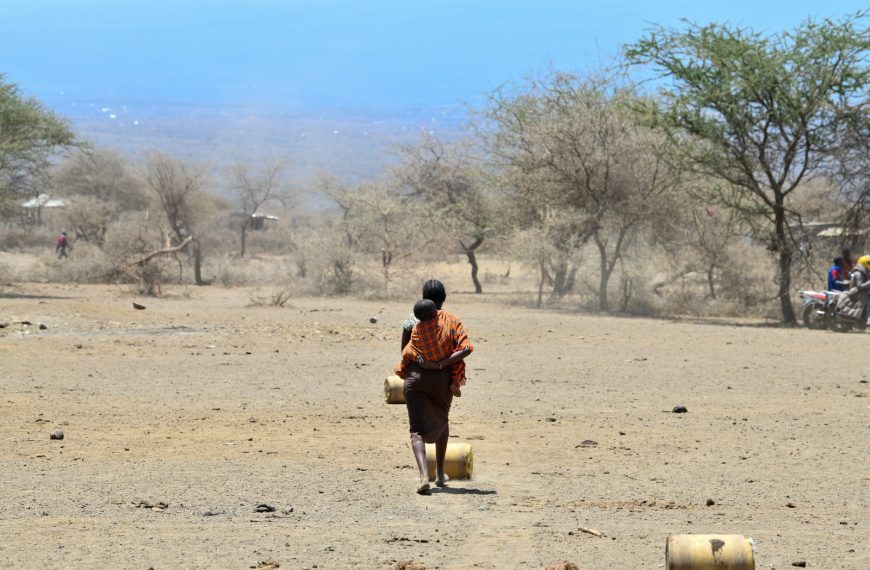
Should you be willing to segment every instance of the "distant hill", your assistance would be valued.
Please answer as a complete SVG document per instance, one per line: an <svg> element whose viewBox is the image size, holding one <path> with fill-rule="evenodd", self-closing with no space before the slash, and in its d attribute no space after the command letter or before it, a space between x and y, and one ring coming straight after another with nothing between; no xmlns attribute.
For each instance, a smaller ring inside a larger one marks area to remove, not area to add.
<svg viewBox="0 0 870 570"><path fill-rule="evenodd" d="M51 106L71 120L77 133L97 146L114 150L137 160L145 151L159 150L179 158L204 163L217 170L233 162L273 158L288 160L294 178L301 182L319 173L330 173L350 184L374 178L388 165L395 162L397 145L417 142L423 132L431 132L442 140L453 140L465 134L466 115L464 109L417 109L388 112L333 111L298 113L252 107L199 106L152 103L143 104L68 102L55 101Z"/></svg>

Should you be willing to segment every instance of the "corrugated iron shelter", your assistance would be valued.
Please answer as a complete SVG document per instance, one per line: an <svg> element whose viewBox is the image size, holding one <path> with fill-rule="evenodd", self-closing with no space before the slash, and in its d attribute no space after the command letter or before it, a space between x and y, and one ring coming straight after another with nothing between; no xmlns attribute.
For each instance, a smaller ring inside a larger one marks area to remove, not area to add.
<svg viewBox="0 0 870 570"><path fill-rule="evenodd" d="M43 211L47 209L51 210L64 208L67 204L65 200L57 198L52 198L48 193L41 193L36 196L31 198L20 204L24 219L32 223L41 224L43 220Z"/></svg>

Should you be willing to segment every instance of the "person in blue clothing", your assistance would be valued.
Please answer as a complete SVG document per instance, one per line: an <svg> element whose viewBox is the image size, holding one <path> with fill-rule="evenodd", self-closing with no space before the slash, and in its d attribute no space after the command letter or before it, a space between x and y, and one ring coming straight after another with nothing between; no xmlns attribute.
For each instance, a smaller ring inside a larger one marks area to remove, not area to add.
<svg viewBox="0 0 870 570"><path fill-rule="evenodd" d="M838 257L833 260L833 265L829 268L827 276L828 278L827 289L834 291L845 291L849 282L849 274L844 269L844 260L842 257Z"/></svg>

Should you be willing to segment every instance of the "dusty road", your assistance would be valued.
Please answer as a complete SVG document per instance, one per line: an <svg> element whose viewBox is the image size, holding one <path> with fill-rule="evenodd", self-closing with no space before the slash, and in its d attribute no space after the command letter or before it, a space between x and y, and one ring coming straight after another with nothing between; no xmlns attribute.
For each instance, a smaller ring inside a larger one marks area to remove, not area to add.
<svg viewBox="0 0 870 570"><path fill-rule="evenodd" d="M403 407L383 404L382 381L399 352L399 324L412 303L294 299L287 308L249 307L249 291L207 288L161 299L135 299L112 287L17 285L0 293L0 372L0 568L249 568L271 559L285 568L391 568L399 560L415 560L431 568L537 568L567 559L586 569L660 567L668 533L740 532L756 539L759 568L785 568L804 560L808 568L863 569L870 567L870 398L869 335L792 330L751 325L705 324L539 312L474 301L469 295L448 297L447 307L463 316L478 350L468 359L471 380L452 412L453 439L474 445L476 477L426 497L413 494L414 474ZM276 507L273 513L254 512L260 502ZM48 439L54 429L65 431L62 442ZM603 538L580 532L580 527L598 529ZM675 405L686 405L688 414L670 413ZM134 299L147 305L143 312L132 309Z"/></svg>

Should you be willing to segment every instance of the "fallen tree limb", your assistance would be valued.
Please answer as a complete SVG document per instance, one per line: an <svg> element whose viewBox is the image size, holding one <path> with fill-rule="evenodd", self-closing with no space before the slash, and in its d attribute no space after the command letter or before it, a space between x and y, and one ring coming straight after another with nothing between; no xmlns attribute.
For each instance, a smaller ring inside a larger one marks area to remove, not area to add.
<svg viewBox="0 0 870 570"><path fill-rule="evenodd" d="M173 247L169 247L149 253L138 259L131 261L131 265L142 265L156 256L175 253L182 250L188 246L193 240L193 236L189 236L178 245Z"/></svg>

